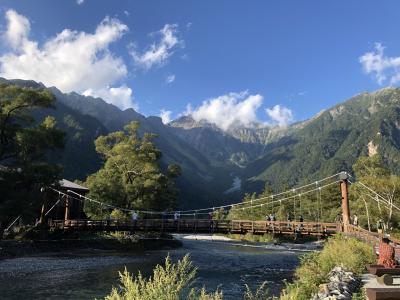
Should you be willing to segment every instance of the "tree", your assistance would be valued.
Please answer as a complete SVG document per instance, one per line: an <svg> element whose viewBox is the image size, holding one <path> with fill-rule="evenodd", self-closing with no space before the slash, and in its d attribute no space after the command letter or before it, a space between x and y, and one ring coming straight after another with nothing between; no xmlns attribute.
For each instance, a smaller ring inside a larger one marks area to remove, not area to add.
<svg viewBox="0 0 400 300"><path fill-rule="evenodd" d="M63 148L64 144L64 133L56 128L56 123L54 118L48 116L39 123L31 115L33 109L54 107L55 97L47 90L40 90L29 88L25 88L7 84L0 84L0 195L0 220L7 222L13 217L20 214L29 215L36 215L35 209L39 202L38 192L41 186L54 183L59 177L61 170L59 166L48 163L47 158L48 152Z"/></svg>
<svg viewBox="0 0 400 300"><path fill-rule="evenodd" d="M180 175L181 171L179 166L175 165L169 165L166 172L162 172L159 163L162 153L155 146L152 141L155 135L147 133L140 137L138 134L139 122L132 122L124 127L124 131L119 131L97 138L95 142L97 152L100 153L104 160L104 165L99 171L89 176L86 181L86 184L90 190L89 196L99 201L128 209L161 210L171 209L176 206L176 201L178 192L173 179ZM90 216L104 216L106 212L101 206L91 203L87 203L85 209Z"/></svg>
<svg viewBox="0 0 400 300"><path fill-rule="evenodd" d="M257 195L256 193L250 194L245 194L245 195L242 201L243 204L234 207L230 209L227 218L230 219L253 220L265 220L265 216L273 211L274 208L272 204L267 204L274 200L268 197L272 194L272 190L267 182L264 187L264 188L261 193ZM263 198L263 199L256 201L258 202L253 202L253 200ZM260 204L264 204L263 206L253 207Z"/></svg>
<svg viewBox="0 0 400 300"><path fill-rule="evenodd" d="M360 184L352 185L351 190L352 210L356 213L360 215L360 219L361 225L368 225L368 228L371 229L371 224L376 224L380 220L384 221L387 228L398 225L400 219L397 211L397 216L392 205L400 206L400 177L390 173L389 169L385 168L379 155L375 155L368 157L360 157L353 166L357 180L377 192L379 196L370 191Z"/></svg>

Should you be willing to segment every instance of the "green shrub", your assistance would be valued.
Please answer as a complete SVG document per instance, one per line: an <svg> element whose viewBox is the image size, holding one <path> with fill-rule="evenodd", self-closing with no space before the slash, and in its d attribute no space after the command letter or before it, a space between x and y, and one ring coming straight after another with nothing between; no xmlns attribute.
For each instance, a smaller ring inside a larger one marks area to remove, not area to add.
<svg viewBox="0 0 400 300"><path fill-rule="evenodd" d="M326 274L330 272L333 267L338 266L342 266L347 270L360 275L364 270L366 264L374 262L376 260L376 256L372 247L365 243L353 238L348 238L342 235L338 235L333 238L329 239L324 247L323 251L321 251L319 260L321 264L322 271Z"/></svg>
<svg viewBox="0 0 400 300"><path fill-rule="evenodd" d="M266 300L271 299L268 295L268 290L266 286L266 282L265 282L261 284L253 294L253 292L247 284L245 286L246 289L244 293L244 300Z"/></svg>
<svg viewBox="0 0 400 300"><path fill-rule="evenodd" d="M222 292L218 291L208 294L204 289L198 290L191 288L188 292L188 286L194 281L197 269L194 267L189 259L189 255L185 255L182 260L179 260L176 264L172 263L169 255L165 261L165 267L157 265L153 272L153 276L148 279L144 278L140 272L135 278L125 269L123 273L120 273L120 279L121 285L119 289L113 288L110 295L105 297L106 300L175 300L183 299L196 300L218 300L222 299Z"/></svg>
<svg viewBox="0 0 400 300"><path fill-rule="evenodd" d="M129 216L128 218L127 214L120 210L116 209L115 209L110 213L110 217L114 220L123 221L127 221L129 220Z"/></svg>
<svg viewBox="0 0 400 300"><path fill-rule="evenodd" d="M300 267L296 269L295 276L295 282L287 285L281 296L281 300L290 300L295 299L297 300L310 299L311 294L317 291L320 284L326 281L328 273L336 266L341 266L345 269L360 275L364 270L366 264L375 262L376 256L371 246L356 239L346 237L342 235L336 235L328 240L325 244L323 250L319 252L308 253L302 257Z"/></svg>

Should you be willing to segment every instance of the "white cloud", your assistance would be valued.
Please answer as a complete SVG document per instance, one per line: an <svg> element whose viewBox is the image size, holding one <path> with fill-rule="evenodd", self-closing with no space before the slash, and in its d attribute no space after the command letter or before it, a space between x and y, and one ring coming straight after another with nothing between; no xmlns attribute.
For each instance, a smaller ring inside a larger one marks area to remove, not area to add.
<svg viewBox="0 0 400 300"><path fill-rule="evenodd" d="M273 106L275 107L265 109L266 114L267 114L272 121L272 124L275 124L279 126L285 126L289 124L289 123L293 121L293 113L290 109L283 106L277 105Z"/></svg>
<svg viewBox="0 0 400 300"><path fill-rule="evenodd" d="M137 110L139 108L137 104L133 102L132 89L126 86L127 85L123 85L119 87L108 87L103 89L99 89L94 91L90 89L85 90L82 94L86 96L99 97L106 99L110 102L122 109L133 108Z"/></svg>
<svg viewBox="0 0 400 300"><path fill-rule="evenodd" d="M126 16L130 16L130 15L129 11L125 10L123 11Z"/></svg>
<svg viewBox="0 0 400 300"><path fill-rule="evenodd" d="M172 75L168 75L165 80L166 83L169 84L173 83L174 82L176 77L175 76L174 74L170 74Z"/></svg>
<svg viewBox="0 0 400 300"><path fill-rule="evenodd" d="M173 54L176 47L183 44L183 41L178 39L178 26L175 24L166 24L161 30L153 34L161 35L160 41L151 45L148 50L141 54L133 47L130 53L135 63L139 66L146 70L148 70L154 66L160 66L166 63L171 55Z"/></svg>
<svg viewBox="0 0 400 300"><path fill-rule="evenodd" d="M262 105L263 97L260 95L250 95L246 92L242 92L240 93L231 93L204 101L200 107L192 111L191 107L187 107L187 112L191 112L191 116L197 121L204 120L213 123L221 129L225 131L233 127L244 126L254 126L254 124L259 122L256 115L258 108Z"/></svg>
<svg viewBox="0 0 400 300"><path fill-rule="evenodd" d="M97 27L94 33L80 32L66 29L50 38L41 45L37 42L29 39L30 21L13 10L6 11L7 27L4 37L11 50L0 56L0 76L10 78L30 79L43 82L46 86L55 86L64 92L74 91L102 97L107 101L123 108L134 106L132 94L132 90L124 85L120 86L114 86L119 82L127 77L128 70L122 59L113 55L109 49L110 44L119 40L129 28L117 19L106 17Z"/></svg>
<svg viewBox="0 0 400 300"><path fill-rule="evenodd" d="M359 60L363 67L364 71L368 74L372 74L375 78L378 84L382 85L385 81L389 80L390 84L394 84L400 82L400 57L389 57L384 55L384 51L385 47L380 43L375 43L375 47L374 51L366 53L359 58Z"/></svg>
<svg viewBox="0 0 400 300"><path fill-rule="evenodd" d="M167 110L163 109L160 110L160 115L159 115L161 118L163 123L166 124L170 122L171 121L171 117L172 111Z"/></svg>
<svg viewBox="0 0 400 300"><path fill-rule="evenodd" d="M4 36L5 39L9 44L12 48L17 49L22 43L27 42L27 37L29 33L30 29L30 24L29 20L25 17L19 14L13 10L8 10L5 14L8 26Z"/></svg>
<svg viewBox="0 0 400 300"><path fill-rule="evenodd" d="M78 5L82 5L83 4L85 0L76 0L76 2Z"/></svg>

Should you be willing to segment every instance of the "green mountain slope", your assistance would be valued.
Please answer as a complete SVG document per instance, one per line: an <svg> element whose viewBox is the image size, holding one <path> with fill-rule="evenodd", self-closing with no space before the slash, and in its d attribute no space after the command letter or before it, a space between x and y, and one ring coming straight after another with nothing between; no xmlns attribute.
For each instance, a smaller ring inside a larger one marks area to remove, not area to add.
<svg viewBox="0 0 400 300"><path fill-rule="evenodd" d="M47 115L51 115L55 117L60 128L67 132L66 149L56 157L52 157L53 160L64 165L64 177L71 180L78 179L84 179L89 174L97 170L101 162L94 148L94 141L97 136L113 131L120 130L128 123L132 121L140 121L140 133L149 132L159 135L154 141L163 154L161 163L163 167L174 162L182 167L182 175L178 180L178 186L180 190L180 202L183 207L198 207L212 203L218 204L223 191L229 188L231 181L230 172L223 167L217 168L212 166L207 158L193 146L177 136L170 127L164 125L159 117L146 117L129 108L123 111L99 98L87 97L74 93L63 94L55 86L50 88L56 99L56 109L44 110L39 110L35 112L37 119L40 119ZM44 84L23 80L8 80L0 78L1 82L36 88L45 88Z"/></svg>
<svg viewBox="0 0 400 300"><path fill-rule="evenodd" d="M377 152L381 154L387 166L396 173L400 175L400 89L388 88L372 93L363 93L320 113L311 119L283 128L269 127L258 124L250 128L234 128L225 132L205 121L195 122L190 116L182 117L165 126L159 117L146 117L131 109L123 111L99 98L87 97L74 93L65 94L54 88L50 88L57 98L56 110L37 111L36 115L40 118L48 114L55 116L60 127L67 132L67 143L65 151L57 157L52 158L65 165L65 177L72 180L76 178L82 179L96 170L101 162L94 148L93 141L99 135L122 129L125 124L135 120L141 123L141 132L151 132L158 135L154 142L163 152L162 166L172 163L180 164L184 172L178 182L178 186L181 190L180 200L182 207L191 208L216 205L240 200L245 192L259 192L268 181L275 190L313 180L344 170L349 170L359 156ZM42 84L31 81L17 80L9 81L0 78L0 82L8 82L25 86L44 88ZM241 182L240 189L232 188L233 193L225 193L231 186L234 179Z"/></svg>
<svg viewBox="0 0 400 300"><path fill-rule="evenodd" d="M246 190L260 190L266 180L274 186L285 185L292 186L306 179L316 179L343 170L350 170L357 157L378 151L382 155L387 166L396 173L400 174L400 89L384 89L373 93L366 93L356 96L345 102L325 111L285 137L267 146L264 156L258 159L247 166L242 175L246 180Z"/></svg>

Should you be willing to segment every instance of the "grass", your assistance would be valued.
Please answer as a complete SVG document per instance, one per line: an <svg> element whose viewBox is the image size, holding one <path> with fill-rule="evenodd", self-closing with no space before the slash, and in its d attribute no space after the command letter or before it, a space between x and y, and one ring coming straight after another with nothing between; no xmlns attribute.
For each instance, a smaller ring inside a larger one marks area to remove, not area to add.
<svg viewBox="0 0 400 300"><path fill-rule="evenodd" d="M165 266L157 265L153 271L153 275L146 280L139 272L138 276L134 277L126 270L120 274L120 282L121 284L119 288L113 288L110 294L104 298L107 300L178 300L182 299L195 300L220 300L223 296L222 292L217 290L213 293L207 293L204 287L200 290L193 288L189 288L195 279L197 268L193 266L187 254L183 259L174 264L168 256L165 260Z"/></svg>
<svg viewBox="0 0 400 300"><path fill-rule="evenodd" d="M364 243L353 238L348 238L342 235L338 235L329 239L321 252L315 252L304 255L301 259L300 267L296 269L295 276L296 280L292 283L287 285L285 289L282 293L281 300L301 300L309 299L314 292L318 290L318 286L326 280L329 272L336 266L341 266L345 269L359 275L364 271L366 264L375 262L376 257L372 247Z"/></svg>

